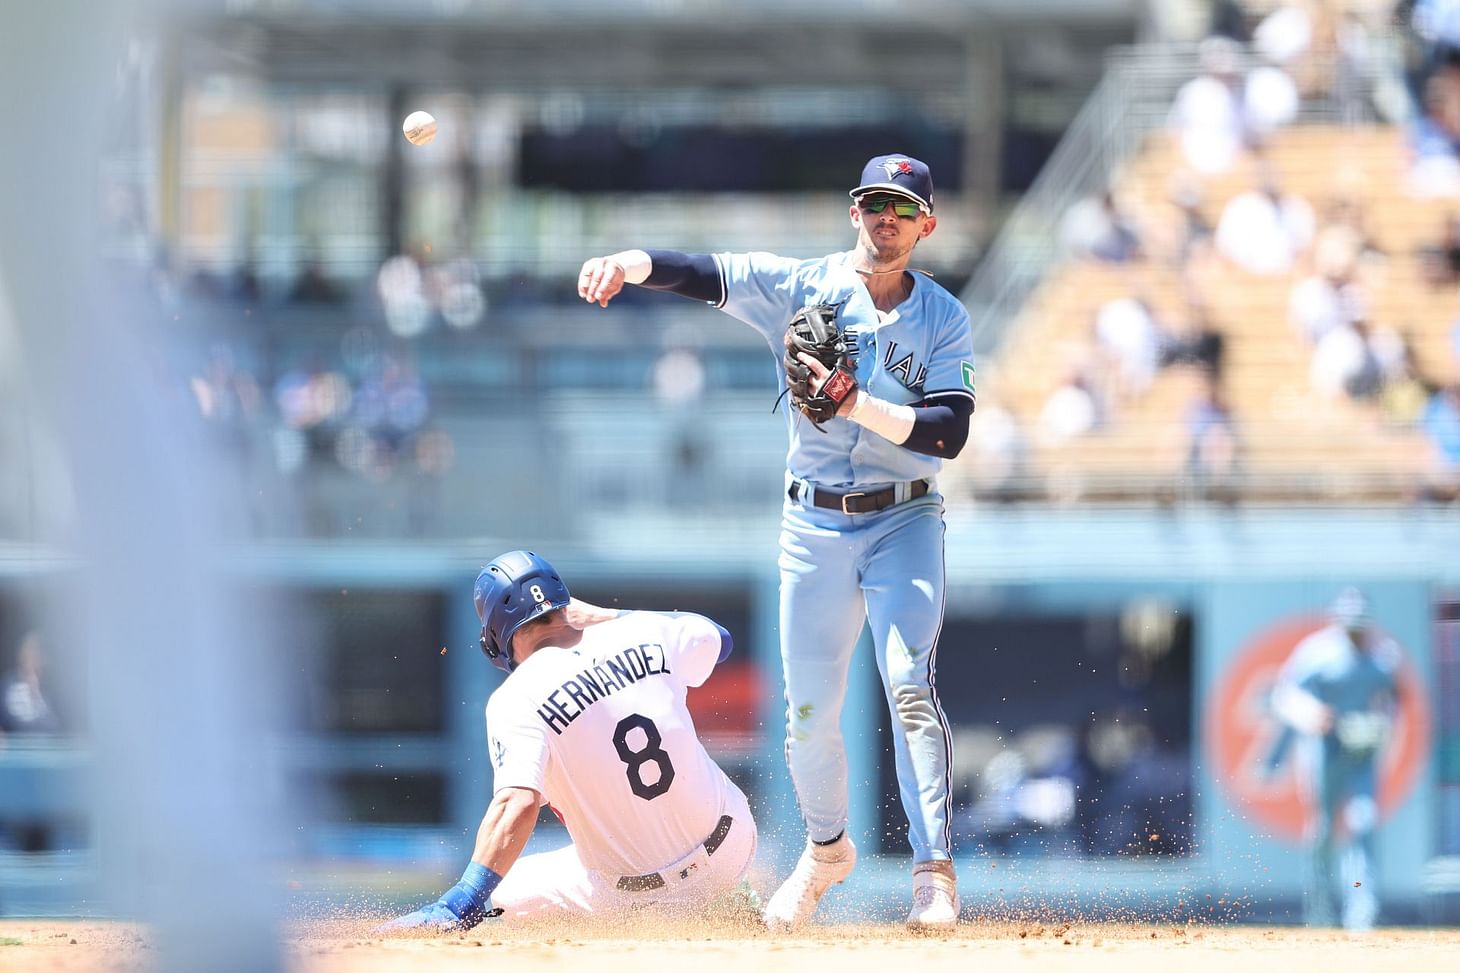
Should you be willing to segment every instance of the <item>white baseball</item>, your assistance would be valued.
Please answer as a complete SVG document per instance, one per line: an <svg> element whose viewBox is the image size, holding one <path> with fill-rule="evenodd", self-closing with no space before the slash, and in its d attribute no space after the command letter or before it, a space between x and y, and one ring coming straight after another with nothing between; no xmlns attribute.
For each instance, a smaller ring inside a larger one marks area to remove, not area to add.
<svg viewBox="0 0 1460 973"><path fill-rule="evenodd" d="M415 145L424 145L432 141L437 132L437 121L431 114L425 111L418 110L410 113L403 121L402 128L405 138Z"/></svg>

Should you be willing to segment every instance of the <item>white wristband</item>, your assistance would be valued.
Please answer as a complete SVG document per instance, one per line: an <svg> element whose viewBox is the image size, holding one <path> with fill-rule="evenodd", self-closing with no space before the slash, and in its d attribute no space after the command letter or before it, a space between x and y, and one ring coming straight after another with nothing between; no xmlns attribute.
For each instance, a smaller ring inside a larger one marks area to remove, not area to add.
<svg viewBox="0 0 1460 973"><path fill-rule="evenodd" d="M642 284L648 277L652 269L652 261L648 253L642 250L635 249L620 252L609 256L605 260L619 263L625 270L625 282L632 284Z"/></svg>
<svg viewBox="0 0 1460 973"><path fill-rule="evenodd" d="M856 392L857 400L847 418L899 445L905 442L911 434L915 421L916 412L911 406L895 404L872 396L860 387Z"/></svg>

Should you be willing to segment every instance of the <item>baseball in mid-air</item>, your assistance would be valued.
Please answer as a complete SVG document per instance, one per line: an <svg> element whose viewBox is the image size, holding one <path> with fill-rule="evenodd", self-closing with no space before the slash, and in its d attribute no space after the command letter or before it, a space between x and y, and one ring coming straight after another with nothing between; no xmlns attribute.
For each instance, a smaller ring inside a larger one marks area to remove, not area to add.
<svg viewBox="0 0 1460 973"><path fill-rule="evenodd" d="M418 110L410 113L403 121L402 128L405 138L415 145L424 145L432 141L437 132L437 121L431 114L425 111Z"/></svg>

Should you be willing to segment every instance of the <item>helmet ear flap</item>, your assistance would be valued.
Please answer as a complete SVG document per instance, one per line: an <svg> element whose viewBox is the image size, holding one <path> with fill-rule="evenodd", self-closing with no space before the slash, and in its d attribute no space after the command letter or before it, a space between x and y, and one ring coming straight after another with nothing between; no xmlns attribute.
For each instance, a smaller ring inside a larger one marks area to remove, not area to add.
<svg viewBox="0 0 1460 973"><path fill-rule="evenodd" d="M510 658L506 657L502 652L496 640L485 629L479 639L479 643L483 653L492 664L506 672L510 672L512 667Z"/></svg>

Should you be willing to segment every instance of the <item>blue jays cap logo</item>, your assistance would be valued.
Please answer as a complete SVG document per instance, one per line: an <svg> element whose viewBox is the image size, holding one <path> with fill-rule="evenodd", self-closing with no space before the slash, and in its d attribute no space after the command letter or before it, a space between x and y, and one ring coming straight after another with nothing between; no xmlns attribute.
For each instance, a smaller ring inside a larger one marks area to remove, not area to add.
<svg viewBox="0 0 1460 973"><path fill-rule="evenodd" d="M925 164L912 157L895 154L874 157L864 166L860 184L848 194L855 199L871 191L880 190L908 197L916 201L925 213L932 214L933 183L929 169Z"/></svg>
<svg viewBox="0 0 1460 973"><path fill-rule="evenodd" d="M911 162L906 159L890 159L880 163L879 166L886 174L890 181L900 174L911 174L913 170Z"/></svg>

